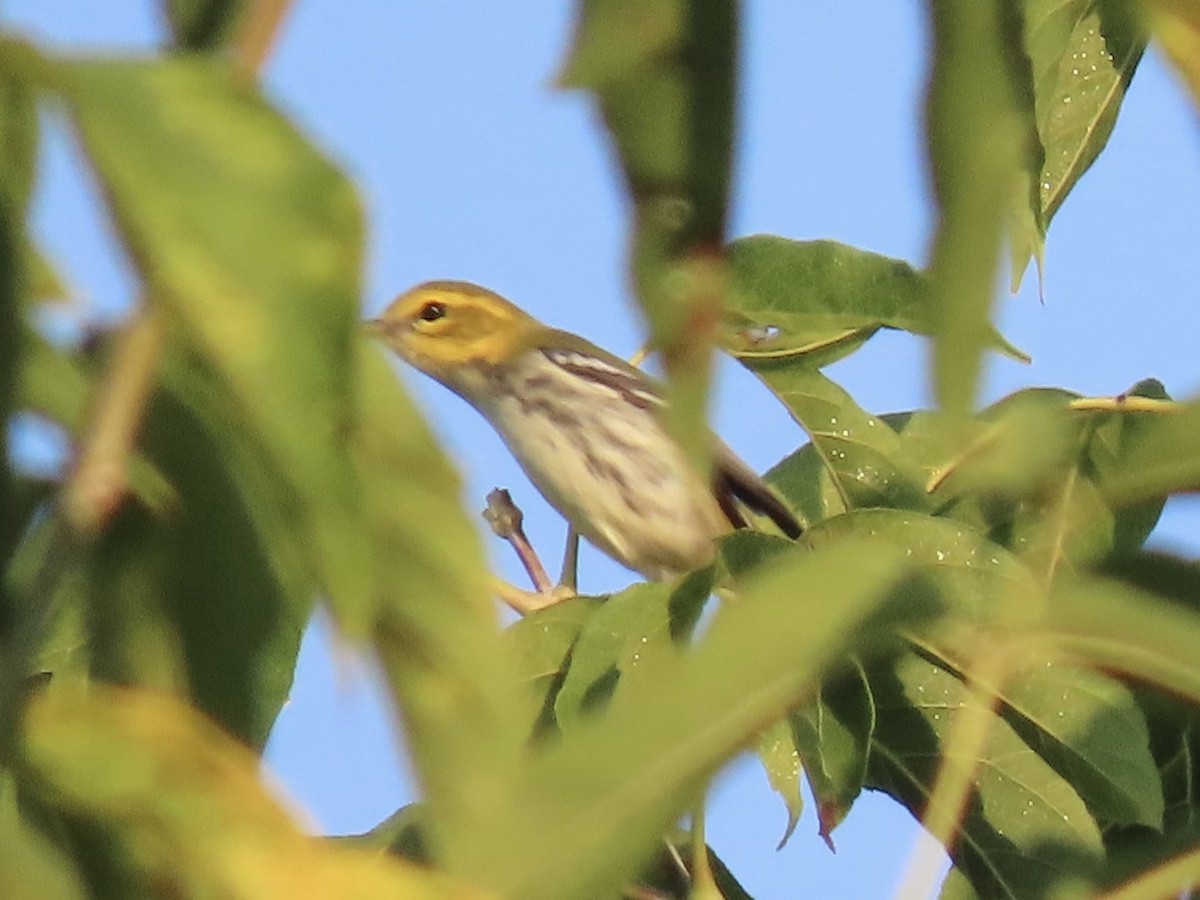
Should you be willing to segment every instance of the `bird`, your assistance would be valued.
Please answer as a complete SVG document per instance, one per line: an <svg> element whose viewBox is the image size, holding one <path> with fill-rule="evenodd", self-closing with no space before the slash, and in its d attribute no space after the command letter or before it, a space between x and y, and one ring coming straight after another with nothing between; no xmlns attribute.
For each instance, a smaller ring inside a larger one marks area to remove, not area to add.
<svg viewBox="0 0 1200 900"><path fill-rule="evenodd" d="M649 375L580 336L545 325L496 292L465 281L426 281L397 296L369 328L398 357L469 402L496 430L535 487L584 539L627 567L654 581L668 580L706 565L716 557L715 539L748 523L742 507L767 516L789 539L799 537L803 529L796 516L757 473L712 433L712 477L704 478L663 425L663 387Z"/></svg>

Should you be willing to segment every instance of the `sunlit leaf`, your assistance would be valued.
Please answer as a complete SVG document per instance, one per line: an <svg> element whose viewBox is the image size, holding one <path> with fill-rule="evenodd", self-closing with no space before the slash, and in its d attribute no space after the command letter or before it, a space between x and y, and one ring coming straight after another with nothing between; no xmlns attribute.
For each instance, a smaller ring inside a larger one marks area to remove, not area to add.
<svg viewBox="0 0 1200 900"><path fill-rule="evenodd" d="M1149 23L1156 38L1187 82L1192 94L1194 104L1200 103L1200 8L1188 0L1148 0L1143 6L1148 14Z"/></svg>
<svg viewBox="0 0 1200 900"><path fill-rule="evenodd" d="M91 884L92 891L107 895L119 884L111 879L132 875L162 892L183 896L277 897L476 897L484 895L448 878L377 853L328 844L304 834L259 780L258 758L180 702L156 693L94 686L85 690L68 685L44 691L28 710L22 767L44 806L92 827L89 851L95 856L110 855L109 867L96 869L108 883Z"/></svg>
<svg viewBox="0 0 1200 900"><path fill-rule="evenodd" d="M927 279L906 262L830 241L796 241L771 235L755 235L733 241L728 248L733 286L723 347L749 367L760 372L773 365L801 364L811 367L825 366L854 352L880 328L897 329L920 335L932 335L934 324ZM1029 360L994 332L994 346L1016 359Z"/></svg>
<svg viewBox="0 0 1200 900"><path fill-rule="evenodd" d="M770 786L784 803L787 814L787 820L777 847L781 849L788 842L800 819L804 805L801 789L801 760L789 720L784 718L765 729L759 736L756 743L756 752Z"/></svg>
<svg viewBox="0 0 1200 900"><path fill-rule="evenodd" d="M1121 469L1113 471L1106 484L1106 492L1110 501L1121 505L1159 498L1174 493L1200 490L1200 401L1192 401L1171 411L1149 416L1135 436L1130 438Z"/></svg>
<svg viewBox="0 0 1200 900"><path fill-rule="evenodd" d="M431 847L438 861L456 872L483 879L487 875L485 861L504 826L502 811L516 801L510 793L514 767L528 733L522 722L518 671L512 647L502 639L495 603L490 596L479 535L463 509L459 479L376 347L363 346L357 356L358 418L342 451L355 462L367 501L363 523L371 555L366 573L372 582L373 643L405 721L407 743L429 806Z"/></svg>
<svg viewBox="0 0 1200 900"><path fill-rule="evenodd" d="M353 420L353 347L361 262L362 224L357 200L348 182L278 113L219 62L189 57L154 61L79 61L60 68L63 93L87 154L103 184L120 233L147 286L148 298L165 312L169 326L215 373L211 389L223 392L248 438L256 441L299 499L297 529L312 548L311 562L338 609L363 619L370 587L370 555L352 462L344 447L344 433Z"/></svg>

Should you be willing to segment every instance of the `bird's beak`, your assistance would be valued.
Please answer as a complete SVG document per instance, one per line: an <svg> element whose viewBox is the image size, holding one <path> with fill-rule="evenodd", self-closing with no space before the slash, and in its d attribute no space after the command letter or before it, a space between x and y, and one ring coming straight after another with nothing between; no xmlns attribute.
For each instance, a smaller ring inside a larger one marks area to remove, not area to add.
<svg viewBox="0 0 1200 900"><path fill-rule="evenodd" d="M364 320L361 324L364 335L378 338L385 337L387 333L386 325L381 319L376 318Z"/></svg>

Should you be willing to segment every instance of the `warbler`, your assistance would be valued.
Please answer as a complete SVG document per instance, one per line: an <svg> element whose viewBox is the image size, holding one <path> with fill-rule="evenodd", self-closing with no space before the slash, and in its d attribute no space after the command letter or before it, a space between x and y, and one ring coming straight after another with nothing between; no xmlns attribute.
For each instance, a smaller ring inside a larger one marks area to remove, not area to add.
<svg viewBox="0 0 1200 900"><path fill-rule="evenodd" d="M798 537L802 529L795 516L754 471L714 435L712 479L706 481L694 468L661 423L662 389L651 377L579 336L548 327L496 293L465 281L430 281L401 294L370 326L398 356L469 402L496 429L535 486L581 536L624 565L653 580L666 580L712 561L715 537L747 524L739 504L770 517L788 537Z"/></svg>

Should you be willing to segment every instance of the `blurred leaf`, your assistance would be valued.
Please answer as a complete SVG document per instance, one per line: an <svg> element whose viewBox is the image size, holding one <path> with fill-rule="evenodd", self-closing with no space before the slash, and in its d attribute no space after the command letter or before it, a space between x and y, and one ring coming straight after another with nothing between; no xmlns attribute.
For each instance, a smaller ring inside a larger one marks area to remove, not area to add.
<svg viewBox="0 0 1200 900"><path fill-rule="evenodd" d="M711 589L711 573L700 573L677 586L669 583L648 583L635 585L607 599L584 623L572 648L569 667L554 703L555 719L565 729L572 727L588 714L605 705L620 685L623 692L633 689L640 682L653 681L666 660L675 658L677 647L687 642Z"/></svg>
<svg viewBox="0 0 1200 900"><path fill-rule="evenodd" d="M289 692L300 640L314 600L311 583L278 570L271 546L289 540L285 535L261 532L246 503L236 477L228 468L217 437L175 397L163 391L151 405L143 429L142 445L177 490L178 506L172 513L156 517L137 507L126 508L103 536L96 549L91 619L94 665L101 676L118 681L176 689L250 746L260 750Z"/></svg>
<svg viewBox="0 0 1200 900"><path fill-rule="evenodd" d="M1194 105L1200 105L1200 9L1190 0L1146 0L1141 5L1146 13L1149 25L1158 41L1187 82L1192 95Z"/></svg>
<svg viewBox="0 0 1200 900"><path fill-rule="evenodd" d="M790 716L791 728L811 787L818 806L819 833L833 849L832 832L844 819L861 790L866 777L870 744L875 726L875 705L865 673L856 665L851 671L826 682L817 698Z"/></svg>
<svg viewBox="0 0 1200 900"><path fill-rule="evenodd" d="M163 13L170 27L174 44L180 49L193 50L208 50L219 49L234 36L247 4L244 0L162 0L161 5Z"/></svg>
<svg viewBox="0 0 1200 900"><path fill-rule="evenodd" d="M537 735L557 726L555 705L571 660L570 654L586 622L602 608L602 602L589 597L576 597L555 604L517 621L506 632L506 638L515 648L521 682L527 689L528 711L521 720L530 723L526 733Z"/></svg>
<svg viewBox="0 0 1200 900"><path fill-rule="evenodd" d="M485 880L490 850L505 829L503 814L517 800L510 794L517 762L529 732L522 722L518 670L512 646L501 636L495 604L489 592L478 531L462 509L459 479L376 348L363 346L357 357L358 421L343 452L356 462L367 505L363 523L372 557L366 574L375 586L373 643L405 721L407 743L429 806L431 847L439 863L458 873Z"/></svg>
<svg viewBox="0 0 1200 900"><path fill-rule="evenodd" d="M782 849L791 837L800 819L804 805L800 778L802 769L800 757L788 717L777 721L762 732L757 739L756 752L771 787L783 800L787 813L787 822L776 849Z"/></svg>
<svg viewBox="0 0 1200 900"><path fill-rule="evenodd" d="M1163 821L1163 789L1150 747L1146 720L1129 689L1114 679L1086 669L1047 662L1044 667L1032 669L1005 686L1001 696L1007 706L1006 718L1027 744L1069 781L1101 823L1138 824L1161 830Z"/></svg>
<svg viewBox="0 0 1200 900"><path fill-rule="evenodd" d="M101 180L122 237L146 284L148 297L165 310L171 331L215 373L211 389L225 395L223 402L300 499L295 529L311 549L311 563L347 628L361 635L369 618L370 553L352 461L345 451L345 435L353 420L353 347L361 261L362 225L358 202L348 182L308 144L299 132L220 62L194 57L147 61L79 61L61 66L61 84L85 151Z"/></svg>
<svg viewBox="0 0 1200 900"><path fill-rule="evenodd" d="M1033 99L1040 149L1029 175L1033 186L1031 211L1041 230L1031 249L1039 258L1045 231L1068 194L1104 148L1113 129L1122 100L1146 45L1145 29L1128 13L1127 4L1100 0L1023 0L1023 44L1032 72ZM1021 241L1014 241L1014 291L1029 257Z"/></svg>
<svg viewBox="0 0 1200 900"><path fill-rule="evenodd" d="M5 205L11 208L14 223L23 223L35 182L39 143L39 128L35 95L30 78L16 78L13 70L21 67L15 66L0 73L0 187Z"/></svg>
<svg viewBox="0 0 1200 900"><path fill-rule="evenodd" d="M1121 468L1113 471L1105 486L1108 500L1117 505L1159 499L1171 493L1200 491L1200 401L1193 400L1174 409L1157 414L1147 414L1136 433L1130 437Z"/></svg>
<svg viewBox="0 0 1200 900"><path fill-rule="evenodd" d="M934 44L933 64L928 100L928 141L939 219L928 270L936 336L932 377L939 404L954 415L969 413L975 401L983 351L989 339L991 307L1000 247L1002 224L1019 180L1032 113L1023 78L1019 20L1016 10L1002 0L959 3L954 0L931 0Z"/></svg>
<svg viewBox="0 0 1200 900"><path fill-rule="evenodd" d="M800 542L823 552L843 542L869 541L904 554L909 564L936 585L947 608L959 622L1023 628L1039 619L1043 604L1039 588L1028 569L1017 558L976 530L959 522L914 512L882 509L855 510L815 525Z"/></svg>
<svg viewBox="0 0 1200 900"><path fill-rule="evenodd" d="M876 545L854 542L815 555L796 550L739 589L739 602L721 608L702 642L678 660L662 666L653 685L641 682L605 715L583 723L527 766L519 793L521 800L509 813L502 841L492 846L490 870L499 873L498 887L509 896L573 897L607 895L624 883L648 856L659 836L696 798L704 779L786 708L814 694L823 667L846 654L851 641L864 650L893 633L894 623L871 622L903 570L898 556ZM893 608L918 617L930 609L909 594ZM555 835L555 853L546 856L538 836ZM799 605L799 584L807 597L822 597L822 602Z"/></svg>
<svg viewBox="0 0 1200 900"><path fill-rule="evenodd" d="M73 861L34 826L22 819L16 799L15 785L11 776L6 774L0 791L0 879L7 900L83 900L86 894Z"/></svg>
<svg viewBox="0 0 1200 900"><path fill-rule="evenodd" d="M0 79L0 568L7 564L25 523L17 518L16 489L8 452L8 422L15 408L21 350L22 315L28 279L25 226L26 211L35 173L38 132L37 113L32 89L6 71ZM0 582L0 611L7 607L3 586Z"/></svg>
<svg viewBox="0 0 1200 900"><path fill-rule="evenodd" d="M854 352L880 328L898 329L919 335L932 335L934 324L927 279L905 262L830 241L796 241L771 235L756 235L735 240L728 247L732 279L732 287L724 349L757 372L772 365L801 364L810 367L823 367ZM1027 362L1028 358L993 331L992 343L1004 353Z"/></svg>
<svg viewBox="0 0 1200 900"><path fill-rule="evenodd" d="M668 428L698 461L704 446L703 427L711 369L711 351L728 288L723 253L726 235L736 93L737 3L726 0L581 0L573 46L559 81L565 86L594 92L622 166L636 215L632 237L632 272L638 298L649 321L652 345L662 354L668 378Z"/></svg>
<svg viewBox="0 0 1200 900"><path fill-rule="evenodd" d="M991 718L988 748L978 762L974 793L959 830L952 858L980 897L1023 899L1042 895L1058 875L1064 848L1098 864L1104 854L1099 829L1077 792L999 718ZM917 817L925 810L950 723L968 700L961 682L948 672L911 653L892 666L870 669L870 684L876 701L877 722L872 742L867 784L895 796Z"/></svg>
<svg viewBox="0 0 1200 900"><path fill-rule="evenodd" d="M97 367L84 360L80 354L65 348L56 347L32 329L24 328L22 336L22 348L16 404L18 408L39 413L62 425L71 437L77 438L85 423L85 415L91 398ZM165 511L177 503L174 489L161 472L141 451L135 451L130 458L127 475L132 492L150 508Z"/></svg>
<svg viewBox="0 0 1200 900"><path fill-rule="evenodd" d="M695 891L697 884L680 871L681 865L688 874L694 872L692 840L690 834L676 829L666 837L663 847L656 858L638 877L638 886L656 892L655 897L660 897L664 900L700 900L700 896ZM707 861L721 900L751 900L750 896L722 860L711 847L706 847Z"/></svg>
<svg viewBox="0 0 1200 900"><path fill-rule="evenodd" d="M126 878L157 895L253 897L475 897L483 895L443 876L373 852L332 845L305 835L259 782L257 758L178 700L146 691L92 686L85 690L67 685L41 692L27 715L23 767L29 785L49 807L93 827L91 854L110 854ZM92 883L92 891L105 894L113 885Z"/></svg>
<svg viewBox="0 0 1200 900"><path fill-rule="evenodd" d="M1200 662L1194 650L1200 643L1200 618L1194 611L1171 603L1128 584L1094 578L1065 585L1055 591L1047 607L1047 628L1056 642L1082 662L1093 667L1122 673L1160 687L1200 705Z"/></svg>

